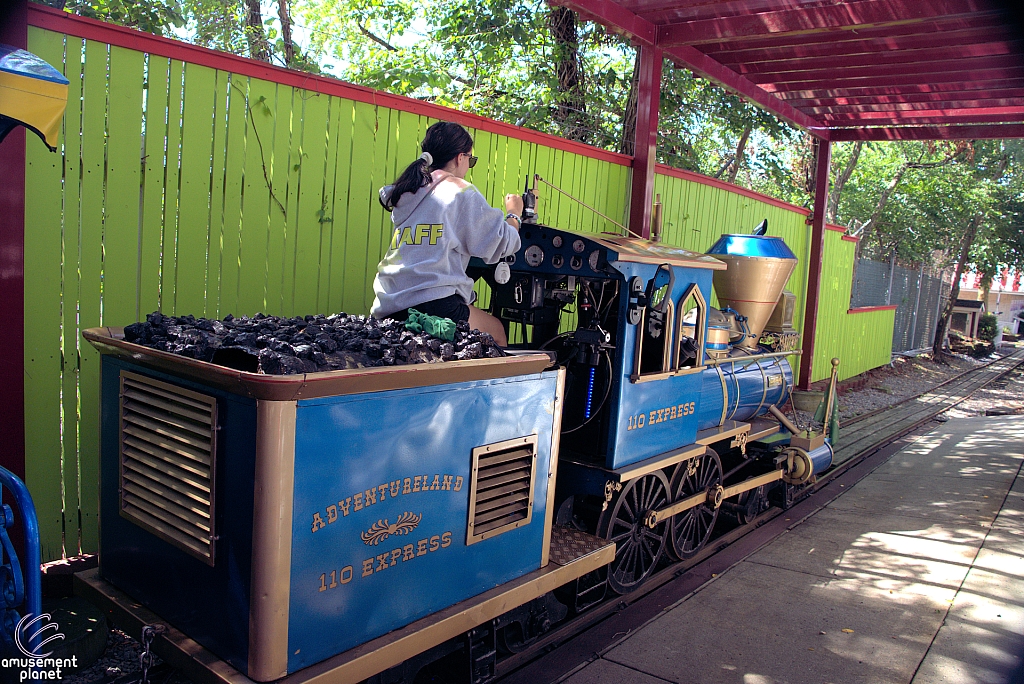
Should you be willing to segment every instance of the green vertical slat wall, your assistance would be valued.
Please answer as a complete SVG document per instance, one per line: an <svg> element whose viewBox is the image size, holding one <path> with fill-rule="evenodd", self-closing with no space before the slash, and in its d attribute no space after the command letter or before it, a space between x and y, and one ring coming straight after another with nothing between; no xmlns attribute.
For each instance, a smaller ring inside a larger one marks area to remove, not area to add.
<svg viewBox="0 0 1024 684"><path fill-rule="evenodd" d="M376 189L392 180L419 155L418 143L433 119L69 36L32 27L29 48L54 64L62 64L71 83L61 147L56 155L30 144L26 172L26 373L27 480L39 505L45 559L97 550L97 514L99 354L81 339L81 329L103 325L124 326L157 309L165 313L216 316L267 313L286 315L368 310L375 267L390 240L391 224L376 200ZM472 178L496 207L534 171L616 218L625 215L627 168L483 131L474 131L481 161ZM542 206L564 227L592 230L608 227L542 189Z"/></svg>
<svg viewBox="0 0 1024 684"><path fill-rule="evenodd" d="M28 145L27 162L25 286L26 466L28 484L38 505L45 560L97 549L97 514L99 355L80 336L85 327L126 325L153 311L206 316L367 312L373 298L371 285L376 266L391 238L391 222L377 202L377 189L390 182L417 157L423 133L434 119L31 27L29 48L53 64L63 64L71 85L60 150L54 155L40 145ZM481 159L469 177L495 207L536 173L615 220L626 221L630 170L625 166L476 129L475 152ZM798 255L806 254L808 230L802 214L691 181L657 175L656 188L665 203L665 241L697 251L707 249L721 232L746 231L765 217ZM848 344L851 330L879 339L887 362L892 312L848 315L849 283L841 289L847 255L826 243L826 268L838 269L826 313L836 321L818 327ZM543 223L592 232L616 230L604 219L541 183L538 208ZM858 357L843 370L879 363L866 347L837 351ZM789 286L803 302L804 267L794 275ZM816 376L833 352L820 350L814 364ZM478 287L482 302L488 301L486 286Z"/></svg>

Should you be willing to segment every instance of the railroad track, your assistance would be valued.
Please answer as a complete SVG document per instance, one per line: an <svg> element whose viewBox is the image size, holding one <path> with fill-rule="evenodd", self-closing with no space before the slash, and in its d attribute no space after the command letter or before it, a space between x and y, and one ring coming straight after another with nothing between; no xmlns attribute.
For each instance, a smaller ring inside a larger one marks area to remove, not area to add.
<svg viewBox="0 0 1024 684"><path fill-rule="evenodd" d="M851 420L842 430L832 469L818 480L804 498L826 489L853 468L923 426L940 413L964 401L979 389L997 381L1024 365L1024 349L1019 349L982 367L967 371L925 392L905 400L898 405L868 413ZM653 609L682 598L678 590L662 600L653 599L654 595L667 584L706 564L718 554L759 528L788 512L773 507L747 524L737 526L712 539L701 553L689 560L670 565L655 573L642 587L627 595L613 597L558 626L532 643L521 652L509 656L496 663L496 673L501 684L531 684L547 680L537 677L544 669L525 666L566 644L580 634L641 602L654 603ZM833 498L822 501L782 520L782 524L773 524L764 539L747 540L746 546L752 552L811 514ZM694 581L688 583L688 593L716 574L709 569ZM635 618L612 635L638 626ZM742 559L726 562L725 568ZM842 490L833 487L835 496Z"/></svg>

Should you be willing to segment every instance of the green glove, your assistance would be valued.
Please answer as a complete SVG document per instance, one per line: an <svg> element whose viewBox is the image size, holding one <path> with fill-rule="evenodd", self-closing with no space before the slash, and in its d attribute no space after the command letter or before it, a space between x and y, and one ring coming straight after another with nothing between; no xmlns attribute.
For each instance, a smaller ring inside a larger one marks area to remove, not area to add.
<svg viewBox="0 0 1024 684"><path fill-rule="evenodd" d="M448 318L428 315L411 308L410 307L405 325L406 329L416 333L425 332L434 337L448 341L455 341L456 323Z"/></svg>

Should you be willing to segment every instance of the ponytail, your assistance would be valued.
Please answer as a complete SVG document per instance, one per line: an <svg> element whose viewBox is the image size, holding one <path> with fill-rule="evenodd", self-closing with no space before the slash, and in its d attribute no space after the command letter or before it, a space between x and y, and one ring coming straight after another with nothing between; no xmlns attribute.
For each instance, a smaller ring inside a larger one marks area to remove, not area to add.
<svg viewBox="0 0 1024 684"><path fill-rule="evenodd" d="M429 152L424 151L418 159L408 166L395 182L389 193L382 189L380 199L382 205L386 211L391 213L401 196L408 192L414 192L431 182L431 171L432 157Z"/></svg>
<svg viewBox="0 0 1024 684"><path fill-rule="evenodd" d="M460 154L469 153L473 146L472 138L462 125L452 122L438 122L429 127L421 145L423 152L420 157L407 167L394 183L389 193L382 189L380 197L380 202L386 211L391 212L404 194L410 192L414 193L431 182L431 172L436 169L444 168L449 162Z"/></svg>

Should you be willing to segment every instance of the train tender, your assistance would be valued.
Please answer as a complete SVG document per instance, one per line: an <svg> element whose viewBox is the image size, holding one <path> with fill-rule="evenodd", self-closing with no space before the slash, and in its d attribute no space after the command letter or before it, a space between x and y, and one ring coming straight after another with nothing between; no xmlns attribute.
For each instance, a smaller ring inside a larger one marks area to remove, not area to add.
<svg viewBox="0 0 1024 684"><path fill-rule="evenodd" d="M649 577L664 556L690 558L705 546L721 510L745 521L767 508L776 488L784 498L831 464L831 450L822 438L788 433L762 414L785 403L792 388L792 330L775 310L797 259L778 237L727 234L705 255L633 238L576 233L529 223L522 228L522 248L502 266L470 265L492 288L491 309L525 336L508 357L276 376L233 370L128 343L119 328L92 329L84 334L103 354L101 396L101 550L98 576L85 581L94 598L113 601L124 593L252 680L412 681L425 664L461 658L471 682L487 681L500 652L517 651L572 611L582 611L610 592L629 592ZM194 652L197 645L180 636L178 653ZM713 283L721 309L711 307Z"/></svg>

